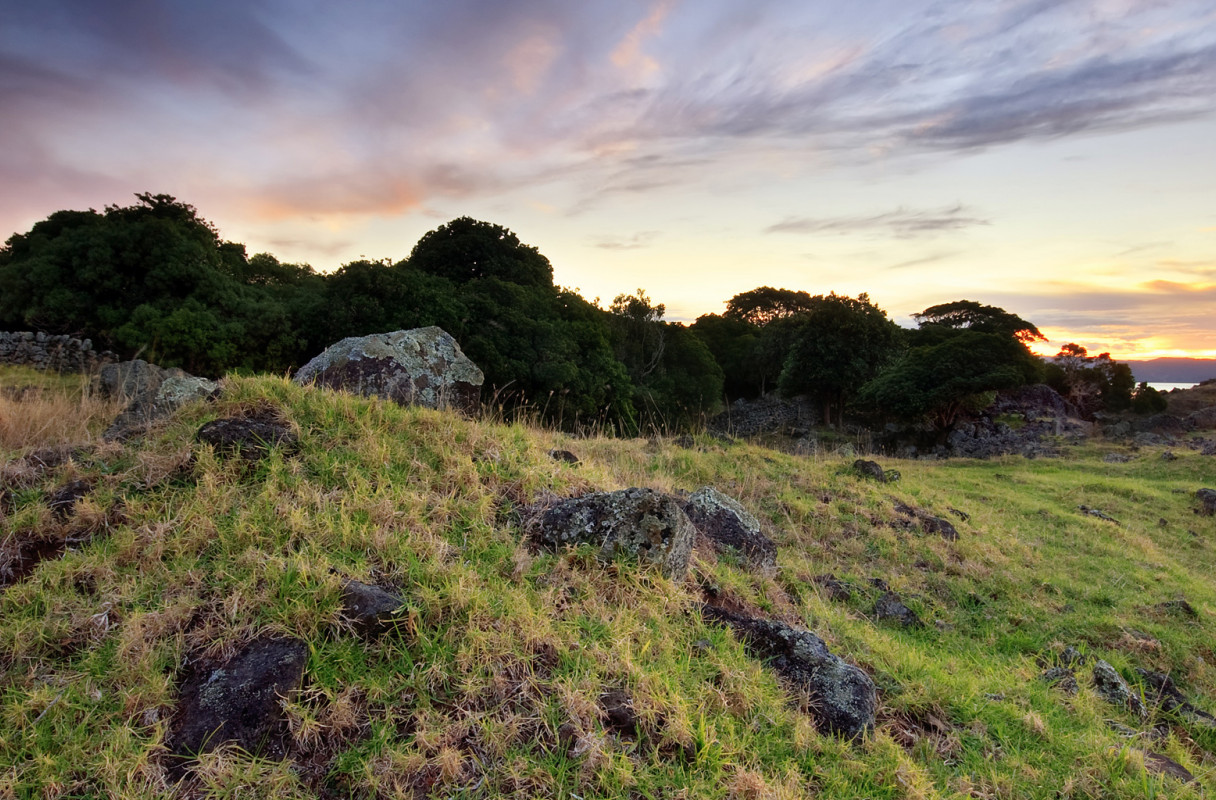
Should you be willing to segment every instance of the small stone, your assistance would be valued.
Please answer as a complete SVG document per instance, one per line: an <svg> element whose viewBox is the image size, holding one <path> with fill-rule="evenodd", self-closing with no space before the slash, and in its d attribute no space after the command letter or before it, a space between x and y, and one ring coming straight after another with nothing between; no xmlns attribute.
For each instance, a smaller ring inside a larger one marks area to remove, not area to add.
<svg viewBox="0 0 1216 800"><path fill-rule="evenodd" d="M568 450L558 449L550 449L548 452L549 457L553 460L570 464L577 464L581 462L575 454Z"/></svg>
<svg viewBox="0 0 1216 800"><path fill-rule="evenodd" d="M916 614L903 603L902 599L897 593L887 591L876 602L874 612L875 618L879 620L891 620L896 622L904 628L923 628L924 624Z"/></svg>
<svg viewBox="0 0 1216 800"><path fill-rule="evenodd" d="M1111 704L1129 709L1143 720L1148 717L1148 711L1138 693L1134 692L1112 666L1106 661L1099 659L1093 669L1093 682L1098 693Z"/></svg>
<svg viewBox="0 0 1216 800"><path fill-rule="evenodd" d="M1061 690L1067 695L1074 696L1078 693L1079 687L1074 674L1072 670L1064 667L1056 667L1047 670L1039 677L1050 685Z"/></svg>
<svg viewBox="0 0 1216 800"><path fill-rule="evenodd" d="M356 631L366 635L370 635L382 632L390 628L396 623L405 604L402 598L379 587L351 580L343 585L341 596L343 605L343 612L351 622Z"/></svg>
<svg viewBox="0 0 1216 800"><path fill-rule="evenodd" d="M1202 488L1197 490L1195 496L1200 501L1201 505L1199 513L1206 516L1216 515L1216 490L1208 488Z"/></svg>
<svg viewBox="0 0 1216 800"><path fill-rule="evenodd" d="M872 478L882 483L888 482L886 474L883 468L878 463L871 460L859 459L853 463L853 468L857 473L863 477Z"/></svg>

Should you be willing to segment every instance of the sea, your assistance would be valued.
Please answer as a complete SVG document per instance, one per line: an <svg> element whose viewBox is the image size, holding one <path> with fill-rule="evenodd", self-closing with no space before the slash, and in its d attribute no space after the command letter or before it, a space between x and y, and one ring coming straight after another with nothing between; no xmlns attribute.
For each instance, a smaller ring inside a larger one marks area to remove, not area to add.
<svg viewBox="0 0 1216 800"><path fill-rule="evenodd" d="M1176 383L1154 382L1149 382L1148 385L1160 392L1167 392L1176 389L1189 389L1193 388L1198 384L1194 383Z"/></svg>

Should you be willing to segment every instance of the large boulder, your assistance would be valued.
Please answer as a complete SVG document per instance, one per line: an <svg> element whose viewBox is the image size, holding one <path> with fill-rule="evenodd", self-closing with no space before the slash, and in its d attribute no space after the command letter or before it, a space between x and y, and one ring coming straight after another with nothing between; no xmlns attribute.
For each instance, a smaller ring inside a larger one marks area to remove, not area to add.
<svg viewBox="0 0 1216 800"><path fill-rule="evenodd" d="M153 423L169 416L180 407L194 400L212 399L219 394L219 385L208 379L190 375L179 369L167 370L140 360L115 364L107 364L100 373L98 387L100 394L106 398L129 399L128 403L103 435L107 441L120 440L145 429Z"/></svg>
<svg viewBox="0 0 1216 800"><path fill-rule="evenodd" d="M776 570L776 545L762 531L760 522L737 501L709 486L696 490L682 505L685 512L699 533L706 537L716 550L736 551L745 558L749 565L763 572L770 573Z"/></svg>
<svg viewBox="0 0 1216 800"><path fill-rule="evenodd" d="M305 642L291 638L264 638L250 642L222 666L209 670L200 670L187 679L181 690L181 704L170 746L172 752L179 757L188 757L211 751L221 744L230 742L255 755L281 756L281 740L286 734L286 723L282 710L282 698L290 699L300 687L309 655L309 647Z"/></svg>
<svg viewBox="0 0 1216 800"><path fill-rule="evenodd" d="M558 502L541 515L534 537L539 544L550 548L589 543L600 547L600 558L606 561L622 556L656 566L668 577L679 578L686 573L696 533L694 526L676 500L670 496L650 489L632 488L613 492L594 493Z"/></svg>
<svg viewBox="0 0 1216 800"><path fill-rule="evenodd" d="M748 617L711 606L704 606L703 613L705 619L729 625L743 641L750 654L761 659L798 690L806 692L809 697L808 709L825 731L848 738L857 738L873 728L877 706L877 691L874 683L864 671L831 653L822 639L809 631L799 630L779 621Z"/></svg>
<svg viewBox="0 0 1216 800"><path fill-rule="evenodd" d="M404 405L415 404L435 409L450 408L470 413L477 408L484 376L481 370L465 356L454 338L439 327L430 327L346 338L329 347L298 370L293 379L299 385L315 384L368 397L377 396L392 400Z"/></svg>
<svg viewBox="0 0 1216 800"><path fill-rule="evenodd" d="M167 371L158 366L139 359L107 364L102 367L98 375L96 388L102 398L111 399L130 400L142 394L156 391L167 375Z"/></svg>

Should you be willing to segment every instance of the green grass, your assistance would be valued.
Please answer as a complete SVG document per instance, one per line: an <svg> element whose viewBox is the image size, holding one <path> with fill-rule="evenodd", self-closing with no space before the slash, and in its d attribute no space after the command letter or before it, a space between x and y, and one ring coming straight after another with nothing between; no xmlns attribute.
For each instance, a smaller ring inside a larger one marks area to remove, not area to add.
<svg viewBox="0 0 1216 800"><path fill-rule="evenodd" d="M218 403L193 405L140 442L99 448L20 486L4 534L47 535L88 524L105 531L3 591L0 605L0 797L455 797L920 798L1198 797L1216 788L1216 736L1175 722L1160 741L1124 740L1106 722L1147 730L1133 715L1102 702L1081 674L1082 692L1073 699L1039 681L1040 661L1070 643L1133 678L1135 667L1169 671L1197 705L1211 712L1216 694L1216 522L1193 514L1195 488L1216 485L1216 460L1181 449L1171 463L1147 447L1127 464L1105 464L1101 444L1068 450L1061 459L923 462L880 459L903 473L900 483L879 486L851 474L847 457L803 457L700 438L687 450L665 440L587 439L304 389L275 378L230 378ZM692 490L708 483L736 498L768 524L781 549L775 578L747 573L737 561L699 557L688 579L676 582L627 563L600 564L589 547L556 554L532 551L519 528L518 508L543 496L638 486ZM162 757L183 659L227 654L251 637L269 632L299 636L312 647L304 690L286 705L294 743L292 759L277 763L226 749L209 754L180 786L168 782ZM809 627L876 678L882 707L875 735L855 745L819 735L769 670L747 655L731 633L703 622L697 611L706 582L740 602ZM221 458L192 439L201 423L268 403L279 408L301 436L298 456L277 452L251 469ZM396 587L408 601L397 633L367 642L341 628L339 591L345 577ZM928 624L909 632L872 621L874 577L887 581ZM595 702L604 688L626 689L642 718L640 737L622 737L606 729ZM95 481L95 491L66 522L53 520L41 493L77 476ZM956 543L923 534L893 510L897 500L952 519L962 535ZM1190 769L1201 783L1189 787L1145 773L1137 747L1162 752ZM831 602L811 579L828 571L859 587L849 602ZM1200 613L1198 621L1172 616L1153 607L1184 596ZM546 456L551 447L573 450L583 461L571 467ZM0 451L8 474L29 445ZM1103 510L1119 524L1080 514L1080 504ZM106 511L120 501L124 519L103 527Z"/></svg>

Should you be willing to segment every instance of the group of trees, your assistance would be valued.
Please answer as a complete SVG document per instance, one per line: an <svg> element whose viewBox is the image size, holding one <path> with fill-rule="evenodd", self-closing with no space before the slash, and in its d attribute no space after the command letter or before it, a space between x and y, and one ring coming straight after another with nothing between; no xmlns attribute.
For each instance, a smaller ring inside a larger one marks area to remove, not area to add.
<svg viewBox="0 0 1216 800"><path fill-rule="evenodd" d="M810 395L820 403L825 423L840 422L847 408L949 427L961 411L982 402L988 392L1046 379L1083 407L1124 408L1133 402L1130 369L1071 345L1047 368L1027 347L1044 337L1032 324L999 308L964 300L932 307L917 315L918 330L903 330L869 299L763 287L731 297L723 314L704 315L690 326L664 321L665 309L641 291L616 297L606 310L555 284L549 259L503 227L462 216L424 235L406 258L398 262L359 260L326 276L263 253L249 256L243 245L224 241L193 207L166 195L139 194L133 206L55 213L0 248L0 328L41 330L87 336L104 347L212 377L231 370L287 372L343 337L435 324L449 331L487 375L487 399L510 409L528 407L559 425L598 424L624 431L681 428L715 410L725 398L753 397L778 389L786 395Z"/></svg>

